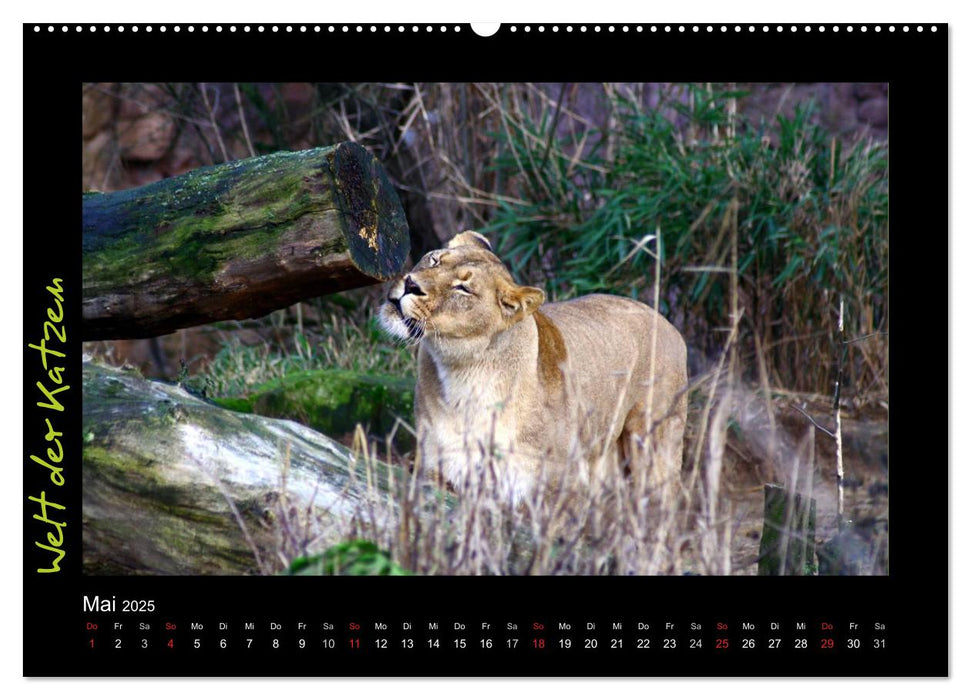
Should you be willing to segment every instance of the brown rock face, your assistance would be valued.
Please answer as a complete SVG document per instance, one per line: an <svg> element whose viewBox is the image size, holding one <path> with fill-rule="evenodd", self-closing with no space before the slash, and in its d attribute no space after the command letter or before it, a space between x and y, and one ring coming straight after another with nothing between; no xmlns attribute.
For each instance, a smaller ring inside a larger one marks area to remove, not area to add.
<svg viewBox="0 0 971 700"><path fill-rule="evenodd" d="M169 149L176 134L176 124L166 108L167 98L161 89L153 85L132 86L130 94L120 99L119 114L116 130L121 157L126 160L148 162L159 160Z"/></svg>
<svg viewBox="0 0 971 700"><path fill-rule="evenodd" d="M885 128L888 124L888 101L887 97L878 97L865 101L860 105L857 112L858 119L872 127L881 128Z"/></svg>
<svg viewBox="0 0 971 700"><path fill-rule="evenodd" d="M93 84L85 89L82 95L82 137L86 140L91 139L107 128L114 116L115 110L115 100L111 93L113 84Z"/></svg>
<svg viewBox="0 0 971 700"><path fill-rule="evenodd" d="M122 156L125 160L148 161L154 161L162 158L172 144L176 128L172 118L159 113L145 115L133 121L120 121L118 125L119 144Z"/></svg>
<svg viewBox="0 0 971 700"><path fill-rule="evenodd" d="M887 84L883 83L861 83L854 86L854 95L858 100L863 101L873 98L885 96L887 93Z"/></svg>

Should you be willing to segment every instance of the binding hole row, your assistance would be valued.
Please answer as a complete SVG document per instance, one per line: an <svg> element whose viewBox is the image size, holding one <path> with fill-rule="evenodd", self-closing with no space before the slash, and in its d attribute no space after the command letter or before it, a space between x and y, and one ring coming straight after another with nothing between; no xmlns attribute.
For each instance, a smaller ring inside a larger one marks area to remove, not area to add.
<svg viewBox="0 0 971 700"><path fill-rule="evenodd" d="M912 28L917 32L925 32L925 25L835 25L719 25L548 25L509 25L503 28L512 34L519 31L544 33L548 29L553 33L578 31L582 33L620 32L625 33L661 32L670 33L741 33L798 32L837 33L897 31L908 33ZM207 32L280 33L379 33L434 32L445 33L451 30L457 33L463 31L462 25L246 25L127 25L87 25L89 32L117 33L160 32ZM47 33L57 32L58 26L63 34L73 30L77 33L84 32L84 25L46 25ZM34 25L34 33L43 32L42 25ZM929 25L929 31L938 32L937 25Z"/></svg>

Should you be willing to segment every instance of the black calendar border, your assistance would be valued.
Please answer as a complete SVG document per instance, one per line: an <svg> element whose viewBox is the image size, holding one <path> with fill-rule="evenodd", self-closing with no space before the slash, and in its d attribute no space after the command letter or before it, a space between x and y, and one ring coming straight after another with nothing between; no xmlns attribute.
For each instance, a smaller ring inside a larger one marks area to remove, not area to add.
<svg viewBox="0 0 971 700"><path fill-rule="evenodd" d="M405 33L379 25L321 25L255 25L180 25L137 26L107 26L24 24L24 545L24 674L33 676L124 675L448 675L578 675L582 676L809 675L923 676L948 674L948 525L946 417L947 377L932 376L923 335L944 334L947 322L949 54L947 25L866 25L808 25L728 26L692 23L667 25L607 25L531 25L504 26L493 38L477 37L467 25L406 25ZM81 575L80 209L80 93L82 81L479 81L822 81L887 82L890 86L891 241L892 389L890 452L895 469L891 485L891 572L888 577L755 579L738 577L566 578L267 579L228 577L94 577ZM87 592L159 599L166 615L210 614L214 606L263 619L293 607L292 614L321 611L341 617L456 616L614 618L686 609L699 616L737 615L824 618L841 614L886 619L895 641L886 654L810 668L798 657L776 659L773 666L737 665L712 657L702 666L681 657L645 665L628 658L509 657L496 666L474 655L451 657L445 665L347 658L335 665L269 655L249 664L239 658L185 657L170 667L135 657L120 663L100 663L80 654L81 596ZM62 420L65 485L56 488L27 455L44 453L47 411L37 408L38 354L26 346L36 339L51 302L46 287L55 276L63 279L68 350ZM38 551L37 494L65 505L64 556L57 574L38 574ZM348 58L337 69L321 69L321 49ZM941 249L907 244L939 235Z"/></svg>

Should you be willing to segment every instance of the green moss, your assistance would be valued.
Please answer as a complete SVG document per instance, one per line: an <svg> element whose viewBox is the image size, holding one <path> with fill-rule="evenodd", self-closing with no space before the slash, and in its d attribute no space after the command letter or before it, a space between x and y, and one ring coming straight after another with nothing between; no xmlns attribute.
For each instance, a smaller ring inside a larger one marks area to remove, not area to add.
<svg viewBox="0 0 971 700"><path fill-rule="evenodd" d="M298 421L332 437L344 436L353 432L359 423L372 435L384 436L393 431L397 417L411 424L413 415L414 385L412 380L383 376L375 376L347 370L311 370L291 374L260 386L243 397L216 399L218 405L234 410L272 417L287 418ZM409 447L410 435L405 429L396 432L396 444L403 448Z"/></svg>
<svg viewBox="0 0 971 700"><path fill-rule="evenodd" d="M413 575L409 571L394 562L387 551L380 550L375 543L365 540L351 540L331 547L321 554L295 558L282 574L289 575L343 575L356 576L369 575L390 576Z"/></svg>
<svg viewBox="0 0 971 700"><path fill-rule="evenodd" d="M161 270L169 277L207 281L228 263L255 259L280 246L281 236L305 226L304 217L334 209L329 188L316 183L322 177L328 177L325 155L332 149L325 148L293 153L286 152L198 169L181 176L124 192L84 194L84 277L117 287L149 277ZM132 265L133 252L138 251L139 265Z"/></svg>
<svg viewBox="0 0 971 700"><path fill-rule="evenodd" d="M213 403L224 408L234 411L245 413L253 413L253 407L251 399L243 397L244 398L216 398L212 399Z"/></svg>

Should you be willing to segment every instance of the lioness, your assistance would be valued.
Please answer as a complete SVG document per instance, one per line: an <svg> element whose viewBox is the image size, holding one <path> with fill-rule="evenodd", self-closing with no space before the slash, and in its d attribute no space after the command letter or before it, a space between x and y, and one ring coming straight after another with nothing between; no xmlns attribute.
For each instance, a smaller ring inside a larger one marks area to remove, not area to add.
<svg viewBox="0 0 971 700"><path fill-rule="evenodd" d="M425 254L411 272L393 284L379 314L383 327L396 338L419 343L415 408L421 470L440 471L450 483L459 488L487 468L497 474L499 484L516 503L532 492L540 478L547 485L558 483L566 470L585 482L595 473L590 468L623 468L655 490L673 485L679 480L686 413L686 347L679 331L650 307L628 298L596 294L564 302L546 304L543 290L516 284L483 235L468 230L455 236L446 248Z"/></svg>

